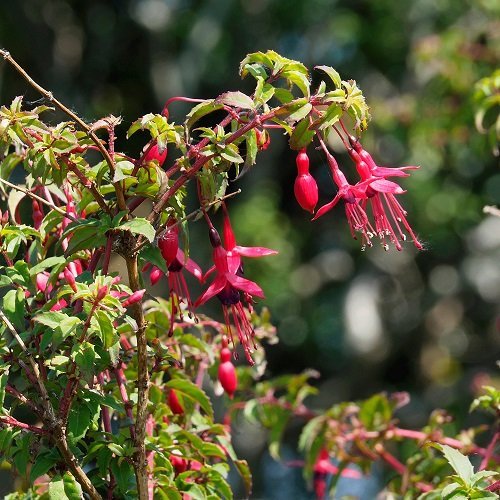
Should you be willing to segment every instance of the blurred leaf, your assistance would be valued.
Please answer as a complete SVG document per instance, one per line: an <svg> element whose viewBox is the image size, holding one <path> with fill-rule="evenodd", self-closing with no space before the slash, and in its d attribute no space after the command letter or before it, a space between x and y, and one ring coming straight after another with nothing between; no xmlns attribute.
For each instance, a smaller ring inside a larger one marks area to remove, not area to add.
<svg viewBox="0 0 500 500"><path fill-rule="evenodd" d="M247 109L254 109L255 105L253 101L250 97L243 93L239 91L235 91L233 92L227 92L222 94L215 99L215 104L223 104L234 107L238 108Z"/></svg>

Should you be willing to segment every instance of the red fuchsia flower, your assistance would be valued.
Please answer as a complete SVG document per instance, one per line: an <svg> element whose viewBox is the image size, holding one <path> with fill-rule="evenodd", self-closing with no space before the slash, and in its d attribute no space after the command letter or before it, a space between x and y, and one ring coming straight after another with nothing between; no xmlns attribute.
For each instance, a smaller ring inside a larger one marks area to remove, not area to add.
<svg viewBox="0 0 500 500"><path fill-rule="evenodd" d="M147 152L144 158L144 162L147 162L155 160L158 162L160 167L163 165L167 157L167 148L166 148L160 152L160 150L157 144L155 143Z"/></svg>
<svg viewBox="0 0 500 500"><path fill-rule="evenodd" d="M264 294L261 288L255 283L243 277L240 255L248 254L249 248L236 246L234 241L228 244L233 248L229 252L223 247L219 234L212 225L209 230L210 241L213 248L214 269L216 273L215 279L205 292L195 302L194 307L200 306L215 296L221 301L226 325L233 345L234 341L231 325L231 317L240 342L243 347L246 358L250 365L254 364L251 354L252 350L251 345L255 334L244 307L241 301L241 293L245 294L245 301L250 302L254 296L264 299ZM232 230L227 234L230 241ZM260 249L256 252L261 256ZM255 342L252 347L256 348Z"/></svg>
<svg viewBox="0 0 500 500"><path fill-rule="evenodd" d="M309 158L306 152L306 149L302 149L298 154L296 158L296 162L298 173L294 185L294 193L297 201L302 208L307 211L313 213L318 201L318 187L316 181L309 172Z"/></svg>
<svg viewBox="0 0 500 500"><path fill-rule="evenodd" d="M334 157L326 150L327 159L332 175L334 181L338 188L338 192L332 201L319 208L312 220L316 220L323 215L333 209L340 200L344 201L346 215L353 238L356 239L356 233L360 233L362 238L362 247L363 251L367 246L372 247L371 240L376 233L369 220L365 211L360 202L361 200L366 199L364 186L356 185L354 186L349 183L343 173L340 169Z"/></svg>
<svg viewBox="0 0 500 500"><path fill-rule="evenodd" d="M189 289L182 271L184 269L200 281L203 281L203 274L200 267L191 259L186 257L184 253L179 247L178 227L173 220L170 225L158 241L158 245L167 265L168 273L169 290L171 305L171 315L169 335L173 334L174 322L178 313L181 322L183 318L183 312L182 305L185 301L189 316L192 316L193 306L190 296ZM151 282L158 279L156 271L154 276L150 275Z"/></svg>
<svg viewBox="0 0 500 500"><path fill-rule="evenodd" d="M376 233L382 242L387 237L392 242L397 250L403 249L399 240L406 241L406 235L403 231L401 224L411 237L416 247L420 250L424 248L414 233L406 218L407 213L394 196L405 192L398 184L387 179L390 176L408 176L405 170L419 168L414 166L393 168L378 167L368 153L364 151L359 142L350 138L353 148L348 152L355 163L357 171L361 178L361 183L365 190L366 198L363 202L363 207L370 205L373 215ZM388 250L388 245L384 243L384 248Z"/></svg>

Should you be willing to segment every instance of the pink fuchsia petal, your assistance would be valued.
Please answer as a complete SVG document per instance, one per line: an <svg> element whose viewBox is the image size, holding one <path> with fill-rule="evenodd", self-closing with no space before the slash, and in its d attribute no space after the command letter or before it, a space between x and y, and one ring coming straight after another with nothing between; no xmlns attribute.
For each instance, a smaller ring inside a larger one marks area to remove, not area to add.
<svg viewBox="0 0 500 500"><path fill-rule="evenodd" d="M260 298L264 298L264 293L260 287L254 282L242 277L229 273L228 272L225 276L232 286L237 289L247 293L253 296L256 296Z"/></svg>
<svg viewBox="0 0 500 500"><path fill-rule="evenodd" d="M206 280L209 275L213 273L216 269L215 265L214 265L210 267L203 276L202 281L202 282Z"/></svg>
<svg viewBox="0 0 500 500"><path fill-rule="evenodd" d="M236 246L233 250L241 256L257 258L260 257L274 255L278 254L278 251L271 249L263 247L250 247Z"/></svg>
<svg viewBox="0 0 500 500"><path fill-rule="evenodd" d="M374 181L370 183L370 187L376 191L386 193L401 194L405 192L397 183L382 178Z"/></svg>
<svg viewBox="0 0 500 500"><path fill-rule="evenodd" d="M317 219L334 208L338 202L340 198L340 194L338 192L337 194L332 201L324 205L318 209L315 215L312 219L313 221Z"/></svg>
<svg viewBox="0 0 500 500"><path fill-rule="evenodd" d="M203 273L199 265L191 259L186 257L186 256L182 250L178 249L177 254L177 260L182 263L186 270L201 282L204 280Z"/></svg>
<svg viewBox="0 0 500 500"><path fill-rule="evenodd" d="M195 308L203 304L222 291L227 283L227 278L223 275L219 275L204 293L198 298L194 304Z"/></svg>
<svg viewBox="0 0 500 500"><path fill-rule="evenodd" d="M371 170L372 175L376 177L388 177L392 176L401 177L407 177L411 175L405 171L408 170L415 170L419 168L418 166L406 166L404 167L377 167Z"/></svg>

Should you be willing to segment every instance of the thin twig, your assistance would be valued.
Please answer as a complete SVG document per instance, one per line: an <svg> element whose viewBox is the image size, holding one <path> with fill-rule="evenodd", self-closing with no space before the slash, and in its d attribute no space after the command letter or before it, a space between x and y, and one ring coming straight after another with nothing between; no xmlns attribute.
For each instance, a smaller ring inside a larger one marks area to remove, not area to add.
<svg viewBox="0 0 500 500"><path fill-rule="evenodd" d="M4 179L0 178L0 183L4 184L14 189L23 193L29 197L38 201L44 204L62 215L73 222L77 222L79 220L73 216L51 202L35 194L27 189L12 183Z"/></svg>

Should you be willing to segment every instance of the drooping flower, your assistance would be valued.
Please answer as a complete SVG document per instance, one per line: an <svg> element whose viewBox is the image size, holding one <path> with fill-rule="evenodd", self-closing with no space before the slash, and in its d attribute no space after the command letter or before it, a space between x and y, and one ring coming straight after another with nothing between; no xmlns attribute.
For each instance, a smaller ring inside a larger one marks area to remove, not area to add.
<svg viewBox="0 0 500 500"><path fill-rule="evenodd" d="M242 292L248 304L254 296L264 299L264 294L261 288L254 282L242 277L241 255L256 256L269 255L270 249L241 247L237 246L230 226L226 226L225 238L231 250L227 251L223 246L218 232L212 225L209 230L209 236L213 251L214 266L210 271L215 270L217 276L208 288L197 300L194 305L196 308L215 296L221 301L225 322L232 344L234 345L233 331L230 324L234 324L240 343L243 347L247 361L252 365L254 364L251 354L252 348L256 348L253 338L255 334L241 299Z"/></svg>
<svg viewBox="0 0 500 500"><path fill-rule="evenodd" d="M166 159L167 155L167 148L166 148L161 151L160 150L157 144L155 143L147 152L144 158L144 162L147 162L155 160L157 161L160 167L163 165Z"/></svg>
<svg viewBox="0 0 500 500"><path fill-rule="evenodd" d="M159 238L158 245L162 255L165 260L168 271L169 295L171 306L171 315L169 335L173 335L174 322L177 317L182 321L183 317L183 304L184 302L189 315L193 315L193 305L190 296L189 290L183 272L184 269L200 281L203 281L203 275L200 267L191 259L187 257L179 247L179 228L172 220L165 233ZM152 282L158 278L156 272L154 277L153 274L154 268L150 277Z"/></svg>
<svg viewBox="0 0 500 500"><path fill-rule="evenodd" d="M323 215L333 209L340 200L344 201L346 217L350 227L351 235L356 239L357 232L361 234L363 249L367 246L372 247L371 239L376 234L361 203L366 197L363 185L351 185L347 180L344 174L340 169L334 157L327 151L327 159L333 179L338 188L337 193L332 201L319 208L312 220L316 220Z"/></svg>
<svg viewBox="0 0 500 500"><path fill-rule="evenodd" d="M378 167L373 160L370 154L363 149L358 141L354 141L350 138L353 148L348 152L356 164L356 169L361 178L361 184L367 197L363 202L363 209L369 204L373 215L376 233L382 242L387 238L392 242L397 250L402 250L401 241L406 241L407 237L401 226L403 226L412 239L416 247L420 250L424 248L413 231L406 218L407 213L394 196L406 192L396 183L388 180L387 177L394 176L405 177L409 175L406 170L419 168L414 166L394 168ZM388 250L388 245L384 243L384 248Z"/></svg>

